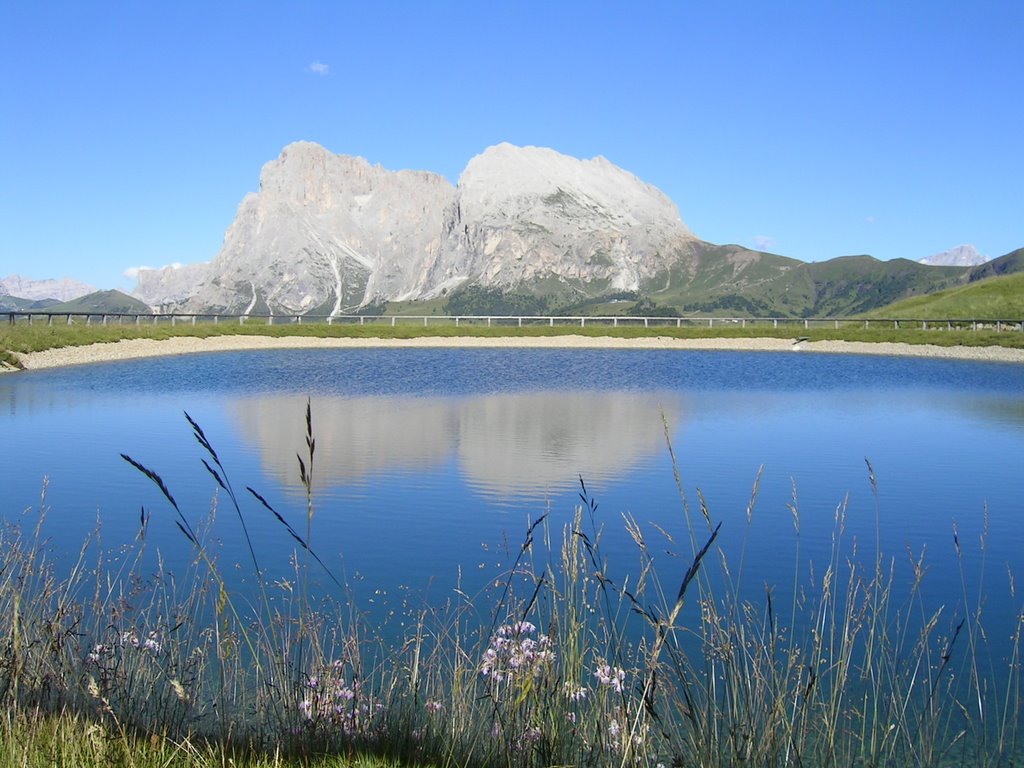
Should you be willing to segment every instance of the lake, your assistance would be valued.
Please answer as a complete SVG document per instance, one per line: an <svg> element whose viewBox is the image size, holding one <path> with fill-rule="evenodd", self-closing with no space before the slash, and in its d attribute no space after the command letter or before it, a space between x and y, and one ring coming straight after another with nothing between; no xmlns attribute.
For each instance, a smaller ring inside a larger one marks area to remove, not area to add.
<svg viewBox="0 0 1024 768"><path fill-rule="evenodd" d="M99 520L106 548L135 538L143 507L150 516L146 537L172 570L187 561L191 550L155 485L119 457L125 453L162 476L190 521L208 516L216 488L183 414L186 410L204 429L238 494L260 564L270 578L288 578L295 545L279 521L243 489L251 485L305 536L306 498L295 454L305 455L305 408L309 398L314 434L312 548L369 603L404 589L441 601L458 588L475 595L509 564L532 521L545 514L554 540L572 517L583 481L597 508L610 575L622 579L637 569L636 546L623 525L623 514L639 522L666 582L676 582L689 561L689 539L665 433L675 452L682 490L704 536L699 498L722 528L715 547L736 566L742 560L744 588L757 595L767 583L782 588L829 556L838 508L845 504L844 550L872 563L877 539L902 580L909 574L908 556L926 551L926 594L962 616L964 590L974 599L985 567L986 611L997 620L1013 621L1007 569L1019 566L1024 536L1024 365L847 355L619 350L368 349L239 352L150 359L0 376L4 518L33 520L45 486L46 526L56 556L72 559ZM247 574L250 562L236 515L220 492L215 529L223 562ZM758 496L748 525L747 506L760 471ZM954 524L963 554L962 572L954 548ZM793 565L798 540L802 565Z"/></svg>

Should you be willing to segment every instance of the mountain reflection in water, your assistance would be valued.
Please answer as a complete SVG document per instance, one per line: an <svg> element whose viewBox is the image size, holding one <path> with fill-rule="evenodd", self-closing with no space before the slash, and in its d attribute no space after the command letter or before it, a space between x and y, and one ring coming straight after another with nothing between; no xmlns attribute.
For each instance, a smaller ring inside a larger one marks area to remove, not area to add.
<svg viewBox="0 0 1024 768"><path fill-rule="evenodd" d="M593 392L549 391L460 397L315 397L311 399L316 450L315 488L337 486L389 471L421 470L454 460L466 483L493 495L534 495L573 484L579 475L589 478L610 478L624 473L638 461L665 449L663 416L671 432L678 425L685 408L679 393ZM296 455L305 455L305 398L291 395L271 395L233 400L228 408L243 441L259 454L264 471L292 490L301 488L296 470Z"/></svg>

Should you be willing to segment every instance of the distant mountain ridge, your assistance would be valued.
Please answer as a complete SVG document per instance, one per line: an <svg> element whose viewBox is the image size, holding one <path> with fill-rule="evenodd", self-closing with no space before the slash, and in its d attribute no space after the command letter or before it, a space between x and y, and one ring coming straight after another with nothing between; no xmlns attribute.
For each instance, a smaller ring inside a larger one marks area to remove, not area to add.
<svg viewBox="0 0 1024 768"><path fill-rule="evenodd" d="M863 312L906 298L954 287L972 279L970 267L932 266L904 259L883 262L868 256L851 256L811 263L733 245L720 246L701 241L686 227L674 203L657 189L601 157L583 161L543 148L500 144L471 159L455 186L437 174L421 171L388 171L361 158L334 154L316 144L297 141L261 169L259 191L245 196L215 258L207 263L139 272L135 297L162 311L339 315L396 302L414 302L441 311L471 308L477 313L547 314L608 311L608 301L643 300L651 311L772 316L825 316Z"/></svg>
<svg viewBox="0 0 1024 768"><path fill-rule="evenodd" d="M76 313L88 313L95 312L100 313L151 314L151 308L136 297L130 296L119 290L110 290L96 291L69 301L46 306L45 311L53 313L69 312Z"/></svg>
<svg viewBox="0 0 1024 768"><path fill-rule="evenodd" d="M670 261L688 258L686 247L697 240L683 223L674 204L661 192L604 159L580 160L543 148L498 145L470 160L456 187L437 174L413 171L389 172L360 158L335 155L316 144L301 142L290 145L261 171L259 192L245 197L214 261L173 270L140 271L135 295L149 304L182 308L338 314L375 302L432 299L467 285L506 290L546 283L550 293L577 299L617 290L638 290Z"/></svg>
<svg viewBox="0 0 1024 768"><path fill-rule="evenodd" d="M988 257L979 253L974 245L964 244L920 260L920 263L931 266L948 266L971 267L977 266L989 261Z"/></svg>
<svg viewBox="0 0 1024 768"><path fill-rule="evenodd" d="M90 293L96 291L94 287L70 278L34 280L13 274L5 278L0 279L0 294L33 301L50 299L58 301L68 301Z"/></svg>

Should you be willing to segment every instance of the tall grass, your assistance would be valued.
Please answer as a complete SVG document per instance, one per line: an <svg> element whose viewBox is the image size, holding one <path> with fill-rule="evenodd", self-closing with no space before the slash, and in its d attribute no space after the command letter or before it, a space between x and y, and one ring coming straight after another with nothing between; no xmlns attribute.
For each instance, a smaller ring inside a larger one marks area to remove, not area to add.
<svg viewBox="0 0 1024 768"><path fill-rule="evenodd" d="M686 339L723 338L768 338L793 339L799 336L813 341L838 340L872 343L893 342L947 346L1000 346L1014 348L1024 347L1024 333L1009 329L1001 331L934 328L927 330L873 326L864 329L862 320L839 320L838 327L815 325L805 329L799 321L774 327L771 323L750 322L713 327L661 325L653 323L648 328L638 325L613 327L592 322L584 327L577 325L496 325L492 327L464 322L459 326L436 319L427 327L415 322L400 322L394 326L384 322L367 321L366 325L313 323L276 325L256 324L235 325L224 323L201 322L194 325L56 325L0 324L0 361L17 367L18 355L58 348L133 339L163 340L176 337L208 337L224 335L293 336L332 338L408 339L426 337L474 337L478 338L582 336L626 338L664 337Z"/></svg>
<svg viewBox="0 0 1024 768"><path fill-rule="evenodd" d="M800 551L801 515L796 490L792 497L793 566L780 597L774 584L755 590L743 580L747 541L727 552L717 543L721 526L702 498L688 499L676 467L684 540L625 516L623 523L636 547L636 568L618 573L603 552L603 511L581 478L579 504L563 526L546 514L533 521L486 591L468 595L457 583L451 599L440 604L406 600L395 635L368 620L316 545L314 419L306 404L306 451L296 461L306 492L303 523L291 524L294 512L277 510L253 488L237 494L227 469L200 425L188 419L218 501L202 519L192 519L157 473L135 457L124 457L160 489L167 509L141 512L138 538L110 551L99 528L60 575L44 537L46 502L0 528L0 692L11 722L75 722L117 737L119 745L190 744L200 755L312 764L321 755L373 754L409 764L465 766L736 766L999 766L1020 764L1022 607L1009 576L1014 612L1012 636L991 641L983 612L989 583L969 576L986 547L971 552L956 538L961 590L940 607L927 597L924 555L907 556L911 580L903 582L878 533L866 551L846 537L846 503L835 509L831 554L825 562L806 562ZM271 514L294 553L292 577L272 579L259 567L259 553L249 546L253 587L234 590L218 562L217 536L227 504L232 529L247 538L246 515ZM174 574L148 550L151 514L170 514L193 554L185 571ZM745 514L748 536L757 513L757 479ZM124 765L142 748L129 747Z"/></svg>

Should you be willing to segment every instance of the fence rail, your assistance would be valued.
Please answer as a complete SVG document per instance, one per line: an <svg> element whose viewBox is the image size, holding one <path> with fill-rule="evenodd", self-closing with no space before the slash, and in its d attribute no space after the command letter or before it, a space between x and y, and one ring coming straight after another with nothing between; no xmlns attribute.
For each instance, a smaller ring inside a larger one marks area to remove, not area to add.
<svg viewBox="0 0 1024 768"><path fill-rule="evenodd" d="M12 325L42 323L52 326L56 322L68 325L81 323L88 325L160 324L235 323L239 324L260 323L271 325L296 324L318 324L397 325L420 324L424 327L444 325L510 326L523 327L607 326L614 327L705 327L710 328L762 326L801 328L806 330L824 327L888 327L896 329L1024 331L1024 319L993 319L804 318L774 317L762 318L718 317L544 316L438 315L273 315L209 313L190 314L176 313L60 312L32 311L8 311L0 313Z"/></svg>

